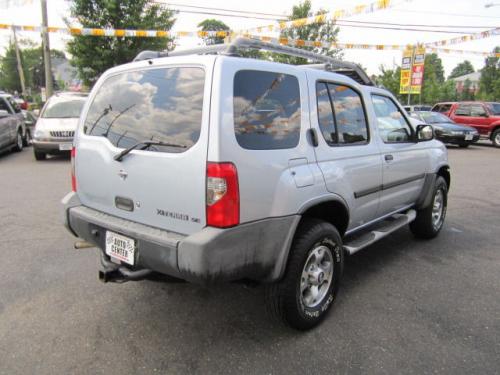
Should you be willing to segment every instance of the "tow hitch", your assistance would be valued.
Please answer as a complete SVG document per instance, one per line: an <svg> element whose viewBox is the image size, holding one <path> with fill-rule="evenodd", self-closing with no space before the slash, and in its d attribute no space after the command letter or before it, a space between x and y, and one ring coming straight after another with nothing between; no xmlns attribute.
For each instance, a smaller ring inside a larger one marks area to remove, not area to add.
<svg viewBox="0 0 500 375"><path fill-rule="evenodd" d="M99 280L105 283L110 282L123 283L129 281L135 281L144 279L152 273L152 270L147 269L135 270L135 271L111 262L107 260L101 252L101 263L104 269L99 271Z"/></svg>

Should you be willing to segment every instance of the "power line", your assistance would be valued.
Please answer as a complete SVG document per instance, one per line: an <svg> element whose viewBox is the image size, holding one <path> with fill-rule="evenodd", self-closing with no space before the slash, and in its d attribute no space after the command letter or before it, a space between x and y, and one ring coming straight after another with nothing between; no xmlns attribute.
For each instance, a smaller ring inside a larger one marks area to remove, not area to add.
<svg viewBox="0 0 500 375"><path fill-rule="evenodd" d="M446 12L426 11L413 10L403 9L397 9L393 8L392 11L411 13L432 14L434 14L444 16L455 16L460 17L479 18L498 19L499 17L498 16L494 16L474 15L468 14L450 13Z"/></svg>
<svg viewBox="0 0 500 375"><path fill-rule="evenodd" d="M258 12L239 10L220 8L207 7L191 5L179 4L168 2L164 2L152 0L151 2L158 4L173 6L200 9L206 9L216 11L222 11L240 13L252 14L268 16L279 17L279 18L288 17L287 15L267 13Z"/></svg>
<svg viewBox="0 0 500 375"><path fill-rule="evenodd" d="M466 28L464 29L473 28L484 29L496 27L497 26L488 26L466 25L441 25L419 24L410 24L404 23L406 24L394 23L385 22L365 21L359 21L339 19L336 21L341 22L357 24L367 24L382 25L393 26L416 27L421 27L444 28Z"/></svg>
<svg viewBox="0 0 500 375"><path fill-rule="evenodd" d="M471 31L464 30L460 31L456 30L438 30L432 29L416 28L394 27L372 26L366 25L362 25L344 24L337 21L337 26L349 27L358 28L379 29L388 30L405 31L420 32L441 33L452 34L469 34Z"/></svg>

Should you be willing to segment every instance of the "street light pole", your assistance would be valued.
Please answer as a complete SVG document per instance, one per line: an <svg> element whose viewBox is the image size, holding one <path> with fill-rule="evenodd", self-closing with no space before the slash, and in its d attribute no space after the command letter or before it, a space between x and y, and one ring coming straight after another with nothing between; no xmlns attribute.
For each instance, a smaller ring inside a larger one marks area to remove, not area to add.
<svg viewBox="0 0 500 375"><path fill-rule="evenodd" d="M48 32L47 0L41 0L42 16L42 45L44 62L45 72L45 76L46 96L47 100L53 93L53 87L52 74L50 52L50 48Z"/></svg>

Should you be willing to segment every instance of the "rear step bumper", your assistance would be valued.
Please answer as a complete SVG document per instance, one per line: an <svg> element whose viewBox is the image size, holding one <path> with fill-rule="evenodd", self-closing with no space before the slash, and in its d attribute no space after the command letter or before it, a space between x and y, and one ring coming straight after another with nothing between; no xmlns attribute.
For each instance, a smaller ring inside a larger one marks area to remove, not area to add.
<svg viewBox="0 0 500 375"><path fill-rule="evenodd" d="M63 200L65 225L71 233L100 248L103 259L103 270L100 274L101 281L115 281L122 282L146 277L146 271L153 271L189 281L203 284L244 279L260 281L273 281L279 279L284 271L288 251L297 225L300 219L299 215L274 218L239 225L235 227L226 229L207 227L192 235L186 236L120 218L83 206L75 193L70 193ZM137 244L136 255L136 266L132 268L124 265L115 265L104 252L105 245L106 229L135 239Z"/></svg>

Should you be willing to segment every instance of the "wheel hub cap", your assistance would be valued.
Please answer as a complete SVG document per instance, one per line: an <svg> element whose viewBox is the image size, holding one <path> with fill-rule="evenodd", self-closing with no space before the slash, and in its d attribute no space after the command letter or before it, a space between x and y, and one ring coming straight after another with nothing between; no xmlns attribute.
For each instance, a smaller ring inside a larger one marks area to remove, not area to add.
<svg viewBox="0 0 500 375"><path fill-rule="evenodd" d="M443 216L444 206L444 196L443 192L440 188L436 193L433 204L432 215L432 223L435 228L439 228L441 224Z"/></svg>
<svg viewBox="0 0 500 375"><path fill-rule="evenodd" d="M332 253L330 249L327 246L321 245L311 251L307 259L301 276L300 293L301 302L307 307L312 308L320 304L326 296L332 282L334 265Z"/></svg>

